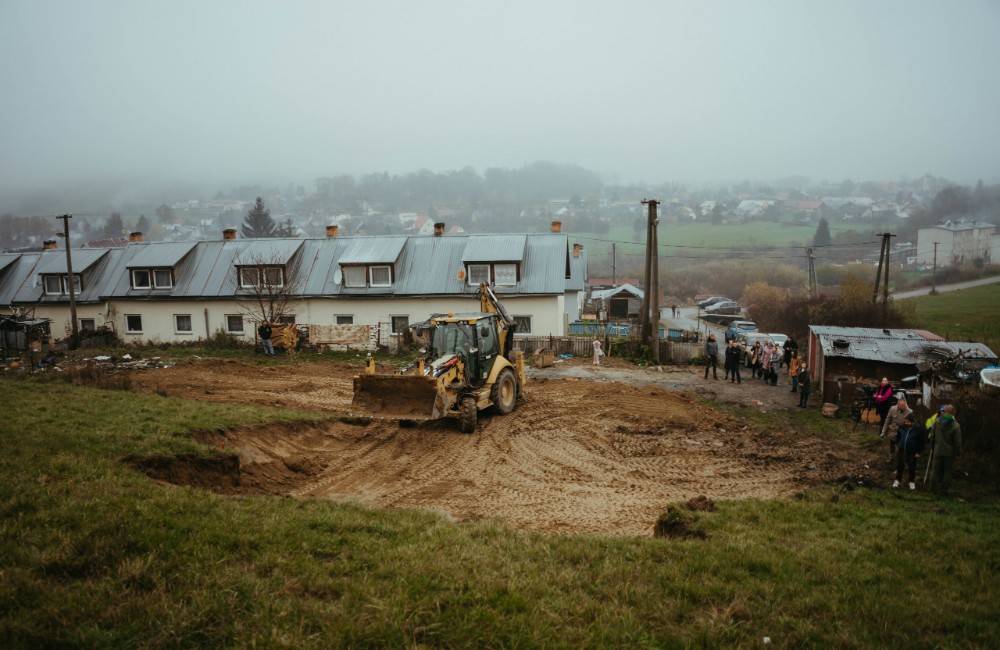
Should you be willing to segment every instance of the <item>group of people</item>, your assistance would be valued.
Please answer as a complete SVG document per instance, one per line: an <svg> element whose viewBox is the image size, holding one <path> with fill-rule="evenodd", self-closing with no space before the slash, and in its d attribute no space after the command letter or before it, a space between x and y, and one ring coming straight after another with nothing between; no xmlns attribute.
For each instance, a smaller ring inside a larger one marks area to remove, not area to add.
<svg viewBox="0 0 1000 650"><path fill-rule="evenodd" d="M764 343L757 339L749 349L738 339L734 330L727 330L725 337L725 348L723 353L724 367L724 378L738 384L742 383L741 369L746 359L752 378L762 380L767 384L774 386L778 385L779 371L784 366L791 386L791 392L799 394L799 406L803 408L807 406L811 391L811 384L807 364L799 359L797 343L790 337L782 348L769 339ZM710 371L714 379L718 379L717 372L719 353L719 346L714 334L709 334L704 348L705 364L704 378L708 379Z"/></svg>
<svg viewBox="0 0 1000 650"><path fill-rule="evenodd" d="M941 494L948 493L952 476L954 459L961 453L962 445L961 427L955 416L956 409L950 404L944 405L923 423L909 405L905 392L896 392L887 378L883 377L873 396L874 407L880 418L880 437L888 440L890 463L894 462L896 471L892 488L899 488L902 482L905 468L909 490L916 490L916 467L919 458L926 448L930 447L929 470L932 490Z"/></svg>

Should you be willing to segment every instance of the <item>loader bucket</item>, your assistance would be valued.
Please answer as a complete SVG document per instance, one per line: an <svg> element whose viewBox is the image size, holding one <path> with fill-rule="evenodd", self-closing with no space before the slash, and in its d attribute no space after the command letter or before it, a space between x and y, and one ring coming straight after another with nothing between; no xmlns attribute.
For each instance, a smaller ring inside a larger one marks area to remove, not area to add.
<svg viewBox="0 0 1000 650"><path fill-rule="evenodd" d="M407 419L431 419L442 416L435 407L437 399L437 383L434 378L415 375L369 375L365 374L354 377L354 393L352 405L355 409L364 411L376 417Z"/></svg>

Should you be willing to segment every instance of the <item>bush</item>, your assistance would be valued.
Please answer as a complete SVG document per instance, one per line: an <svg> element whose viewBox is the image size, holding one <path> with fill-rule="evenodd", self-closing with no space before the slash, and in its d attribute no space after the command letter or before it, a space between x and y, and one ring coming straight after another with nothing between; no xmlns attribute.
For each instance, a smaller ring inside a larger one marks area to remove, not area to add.
<svg viewBox="0 0 1000 650"><path fill-rule="evenodd" d="M212 336L205 340L204 345L206 349L222 350L243 349L252 346L240 338L229 334L220 328L215 331Z"/></svg>

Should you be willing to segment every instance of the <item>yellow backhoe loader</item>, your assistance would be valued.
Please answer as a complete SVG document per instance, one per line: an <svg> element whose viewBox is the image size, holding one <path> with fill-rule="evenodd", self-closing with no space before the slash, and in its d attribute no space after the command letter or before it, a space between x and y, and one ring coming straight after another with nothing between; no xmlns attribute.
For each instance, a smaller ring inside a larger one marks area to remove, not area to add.
<svg viewBox="0 0 1000 650"><path fill-rule="evenodd" d="M517 399L523 395L526 377L522 352L513 350L514 322L489 286L483 282L479 288L480 312L437 314L429 319L430 345L413 370L397 374L378 374L373 359L369 358L365 373L354 378L353 407L379 417L402 420L429 420L449 417L456 418L462 433L475 432L479 410L493 406L501 414L508 414L516 408Z"/></svg>

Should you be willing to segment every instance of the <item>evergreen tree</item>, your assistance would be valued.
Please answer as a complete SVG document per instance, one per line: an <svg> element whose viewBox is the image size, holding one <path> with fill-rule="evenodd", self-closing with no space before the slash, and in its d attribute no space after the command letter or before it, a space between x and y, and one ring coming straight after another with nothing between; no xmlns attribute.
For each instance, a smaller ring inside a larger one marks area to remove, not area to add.
<svg viewBox="0 0 1000 650"><path fill-rule="evenodd" d="M814 236L813 243L814 246L828 246L832 243L832 239L828 222L825 218L821 218L818 223L816 231Z"/></svg>
<svg viewBox="0 0 1000 650"><path fill-rule="evenodd" d="M125 229L123 221L120 212L112 212L104 224L103 235L106 238L114 238L121 237Z"/></svg>
<svg viewBox="0 0 1000 650"><path fill-rule="evenodd" d="M278 229L270 214L270 210L265 208L263 199L257 196L254 207L249 210L244 220L242 227L242 236L250 238L265 238L278 236Z"/></svg>

